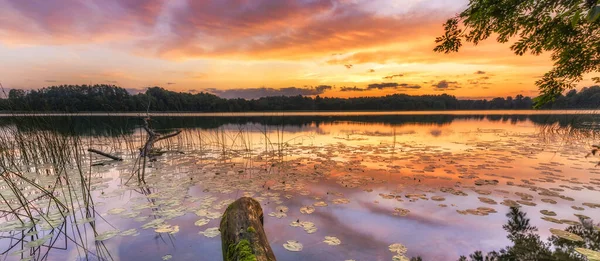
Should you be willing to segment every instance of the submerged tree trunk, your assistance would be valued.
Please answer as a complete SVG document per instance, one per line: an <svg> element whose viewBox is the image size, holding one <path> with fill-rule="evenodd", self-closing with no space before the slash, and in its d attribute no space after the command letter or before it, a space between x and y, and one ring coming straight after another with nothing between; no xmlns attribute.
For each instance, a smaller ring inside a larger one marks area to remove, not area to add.
<svg viewBox="0 0 600 261"><path fill-rule="evenodd" d="M261 261L275 261L276 259L270 246L263 228L263 212L259 202L249 197L242 197L229 205L222 218L220 225L222 243L223 261L248 261L252 260Z"/></svg>

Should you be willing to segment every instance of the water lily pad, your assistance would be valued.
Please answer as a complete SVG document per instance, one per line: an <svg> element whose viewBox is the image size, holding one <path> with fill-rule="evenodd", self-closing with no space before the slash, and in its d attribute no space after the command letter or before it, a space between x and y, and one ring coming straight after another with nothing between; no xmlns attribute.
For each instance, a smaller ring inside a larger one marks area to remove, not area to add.
<svg viewBox="0 0 600 261"><path fill-rule="evenodd" d="M280 219L288 216L287 215L285 212L272 212L267 215L270 216L275 217Z"/></svg>
<svg viewBox="0 0 600 261"><path fill-rule="evenodd" d="M314 203L313 206L318 207L325 207L329 205L327 203L323 201L319 201L319 202Z"/></svg>
<svg viewBox="0 0 600 261"><path fill-rule="evenodd" d="M551 228L550 231L552 234L558 237L572 241L584 241L583 238L577 235L563 230Z"/></svg>
<svg viewBox="0 0 600 261"><path fill-rule="evenodd" d="M556 201L552 199L544 198L540 200L543 202L553 204L557 204L557 201Z"/></svg>
<svg viewBox="0 0 600 261"><path fill-rule="evenodd" d="M298 252L302 250L303 249L303 245L299 242L295 240L288 240L287 242L283 244L284 248L289 251L296 252Z"/></svg>
<svg viewBox="0 0 600 261"><path fill-rule="evenodd" d="M389 249L390 251L399 255L403 255L407 252L407 248L402 244L398 243L394 243L389 246Z"/></svg>
<svg viewBox="0 0 600 261"><path fill-rule="evenodd" d="M212 238L217 236L220 235L220 232L218 227L214 227L212 228L208 228L204 231L199 232L199 234L201 234L209 238Z"/></svg>
<svg viewBox="0 0 600 261"><path fill-rule="evenodd" d="M315 210L316 209L312 206L304 206L300 208L300 212L303 214L310 214L314 212Z"/></svg>
<svg viewBox="0 0 600 261"><path fill-rule="evenodd" d="M431 200L438 201L444 201L445 199L444 197L440 196L435 196L431 197Z"/></svg>
<svg viewBox="0 0 600 261"><path fill-rule="evenodd" d="M575 248L575 251L585 256L591 261L600 261L600 252L584 248Z"/></svg>
<svg viewBox="0 0 600 261"><path fill-rule="evenodd" d="M179 232L179 227L178 225L174 225L174 226L166 224L163 224L161 225L155 229L155 232L158 233L165 233L174 234L178 232Z"/></svg>
<svg viewBox="0 0 600 261"><path fill-rule="evenodd" d="M206 218L202 218L198 220L193 224L196 226L203 226L209 223L210 221L211 220Z"/></svg>
<svg viewBox="0 0 600 261"><path fill-rule="evenodd" d="M339 199L334 199L332 202L335 204L347 204L351 201L349 199L343 198L337 198Z"/></svg>
<svg viewBox="0 0 600 261"><path fill-rule="evenodd" d="M278 206L277 208L276 206L276 211L278 212L287 213L289 209L287 206Z"/></svg>
<svg viewBox="0 0 600 261"><path fill-rule="evenodd" d="M540 218L546 221L558 224L563 224L563 222L562 221L552 217L547 216L544 216Z"/></svg>
<svg viewBox="0 0 600 261"><path fill-rule="evenodd" d="M479 200L484 203L491 204L496 204L498 203L494 200L490 198L482 197L478 197Z"/></svg>
<svg viewBox="0 0 600 261"><path fill-rule="evenodd" d="M403 217L408 215L410 212L410 210L401 208L396 207L398 208L395 208L393 213L392 214L394 215Z"/></svg>
<svg viewBox="0 0 600 261"><path fill-rule="evenodd" d="M138 231L134 228L130 229L124 231L119 234L122 236L135 236L139 235Z"/></svg>
<svg viewBox="0 0 600 261"><path fill-rule="evenodd" d="M557 214L553 211L545 210L541 210L540 213L547 216L556 216Z"/></svg>
<svg viewBox="0 0 600 261"><path fill-rule="evenodd" d="M47 241L53 237L53 235L54 234L50 233L39 239L28 242L25 246L31 248L33 248L38 247L42 245Z"/></svg>
<svg viewBox="0 0 600 261"><path fill-rule="evenodd" d="M102 241L107 240L119 234L120 230L116 229L114 230L109 230L104 232L97 235L95 239L97 241Z"/></svg>
<svg viewBox="0 0 600 261"><path fill-rule="evenodd" d="M113 215L119 214L124 212L125 211L127 210L123 208L114 208L109 210L108 209L107 213Z"/></svg>
<svg viewBox="0 0 600 261"><path fill-rule="evenodd" d="M325 238L323 242L329 245L337 245L341 244L341 242L338 238L330 236L325 236Z"/></svg>

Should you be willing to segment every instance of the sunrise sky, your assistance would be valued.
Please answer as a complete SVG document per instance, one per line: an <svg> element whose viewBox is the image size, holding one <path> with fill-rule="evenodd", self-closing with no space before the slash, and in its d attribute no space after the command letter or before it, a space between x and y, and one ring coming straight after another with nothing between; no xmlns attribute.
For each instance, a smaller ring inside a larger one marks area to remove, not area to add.
<svg viewBox="0 0 600 261"><path fill-rule="evenodd" d="M296 94L344 97L382 95L396 93L419 94L437 94L446 93L460 97L491 97L521 94L536 95L535 79L551 68L550 55L517 57L509 49L509 45L498 44L492 39L474 47L468 43L459 53L447 55L433 52L435 37L441 35L443 21L466 8L467 0L235 0L0 0L0 82L5 88L29 89L62 84L114 84L135 92L150 86L160 86L170 90L191 92L208 91L223 97L238 97L253 98L267 95ZM583 81L580 86L590 85L592 81Z"/></svg>

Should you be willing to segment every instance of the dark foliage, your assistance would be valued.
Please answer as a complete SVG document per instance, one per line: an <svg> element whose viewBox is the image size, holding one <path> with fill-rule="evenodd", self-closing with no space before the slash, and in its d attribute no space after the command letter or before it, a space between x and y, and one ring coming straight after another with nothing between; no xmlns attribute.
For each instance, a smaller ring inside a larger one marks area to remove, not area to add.
<svg viewBox="0 0 600 261"><path fill-rule="evenodd" d="M397 94L380 97L336 98L331 98L296 96L274 96L250 100L240 99L224 99L212 94L202 92L195 94L169 91L159 87L151 87L144 93L133 95L129 94L125 89L111 85L62 85L27 91L13 89L8 92L8 99L0 99L0 110L9 111L37 111L70 112L101 111L110 112L145 111L150 107L151 111L228 112L253 111L340 111L363 110L396 110L400 111L417 110L458 110L511 109L530 109L532 105L532 99L521 95L515 97L497 98L490 100L458 100L456 97L444 94L440 95L430 95L412 96L404 94Z"/></svg>
<svg viewBox="0 0 600 261"><path fill-rule="evenodd" d="M553 68L542 76L536 83L540 90L540 96L536 98L536 107L555 100L563 91L574 88L583 78L587 74L600 71L600 1L594 0L470 0L466 9L447 21L444 25L444 34L434 40L438 44L433 51L449 53L460 51L463 41L477 44L491 37L495 37L497 42L502 43L513 42L510 48L517 55L528 53L536 55L546 52L551 53L551 58L554 63ZM600 77L592 77L596 83L600 83Z"/></svg>
<svg viewBox="0 0 600 261"><path fill-rule="evenodd" d="M547 242L542 241L536 233L538 231L536 227L530 225L530 221L526 216L526 214L516 207L512 207L507 215L509 221L503 227L508 233L508 238L513 242L513 246L508 246L498 251L493 251L486 254L480 251L476 251L468 257L462 255L458 261L517 261L534 260L557 261L585 261L588 259L576 252L574 248L581 247L596 251L600 250L600 231L595 228L591 220L581 220L580 224L569 226L566 231L576 234L584 238L584 242L577 242L564 239L554 236L550 237Z"/></svg>
<svg viewBox="0 0 600 261"><path fill-rule="evenodd" d="M593 86L591 87L586 87L582 88L579 92L574 89L569 91L564 95L562 94L557 97L554 102L548 103L542 106L541 108L550 109L571 109L580 108L595 109L600 107L600 86Z"/></svg>

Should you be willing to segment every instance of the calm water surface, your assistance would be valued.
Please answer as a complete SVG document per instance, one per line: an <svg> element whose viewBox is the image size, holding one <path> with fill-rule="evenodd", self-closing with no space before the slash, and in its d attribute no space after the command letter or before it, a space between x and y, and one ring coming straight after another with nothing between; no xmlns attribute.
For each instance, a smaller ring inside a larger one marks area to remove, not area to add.
<svg viewBox="0 0 600 261"><path fill-rule="evenodd" d="M73 116L26 118L0 117L0 128L26 133L49 132L64 136L78 136L83 149L90 147L122 155L124 162L109 162L97 155L83 154L84 173L94 179L92 189L94 221L78 225L69 217L58 226L37 228L39 238L52 233L40 255L36 254L32 259L65 260L158 260L170 254L173 260L222 260L220 235L211 235L211 229L219 226L220 216L230 202L242 196L252 196L261 202L265 215L265 230L276 256L281 260L393 260L388 245L399 242L408 248L407 257L420 256L425 260L455 260L476 250L492 251L510 244L502 227L509 204L521 204L544 239L548 237L550 228L564 229L567 225L544 220L542 210L554 211L556 220L578 220L574 213L600 220L600 178L597 157L585 158L595 140L595 127L600 119L589 112L578 115L557 114L495 113L478 112L437 114L338 114L312 116L248 115L241 117L197 117L153 116L151 124L157 131L168 132L181 128L182 134L156 144L167 153L147 164L142 178L133 172L140 164L136 151L145 141L141 118L128 116ZM31 253L20 231L0 225L2 260L21 260ZM38 177L47 166L21 166L43 186L52 178ZM282 246L289 240L296 240L304 246L300 252L289 252ZM297 220L314 224L314 228L293 227L289 224ZM339 246L323 243L325 236L334 236L342 242ZM116 235L97 242L108 232ZM68 165L66 173L74 172L75 166ZM3 186L2 195L11 194ZM0 223L11 221L6 215ZM100 161L106 165L91 166Z"/></svg>

